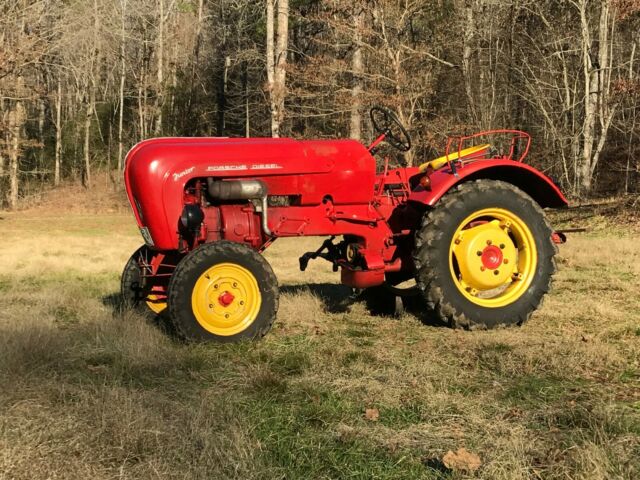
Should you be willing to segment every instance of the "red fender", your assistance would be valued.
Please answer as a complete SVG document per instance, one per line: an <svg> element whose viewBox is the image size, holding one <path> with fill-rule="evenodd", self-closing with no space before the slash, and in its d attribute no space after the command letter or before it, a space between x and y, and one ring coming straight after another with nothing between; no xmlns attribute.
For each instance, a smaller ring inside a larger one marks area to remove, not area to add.
<svg viewBox="0 0 640 480"><path fill-rule="evenodd" d="M447 167L441 169L430 174L431 184L430 189L426 189L420 186L413 191L409 197L409 201L416 202L431 206L435 205L441 197L454 187L464 182L481 179L501 180L514 185L522 190L530 196L543 208L560 208L568 206L568 201L555 183L548 177L536 169L526 164L509 160L491 160L474 162L457 168L457 176Z"/></svg>

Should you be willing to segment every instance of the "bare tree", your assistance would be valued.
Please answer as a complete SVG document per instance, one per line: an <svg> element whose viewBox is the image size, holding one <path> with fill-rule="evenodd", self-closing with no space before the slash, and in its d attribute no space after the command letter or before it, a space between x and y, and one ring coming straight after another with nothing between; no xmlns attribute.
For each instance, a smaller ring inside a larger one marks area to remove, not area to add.
<svg viewBox="0 0 640 480"><path fill-rule="evenodd" d="M271 108L271 132L273 137L280 137L281 127L285 114L286 80L288 45L289 0L267 0L267 29L266 48L268 85ZM274 21L277 21L277 34L274 36Z"/></svg>
<svg viewBox="0 0 640 480"><path fill-rule="evenodd" d="M57 186L60 184L60 174L62 151L62 79L60 73L57 79L57 83L55 103L56 114L55 121L56 136L55 139L55 152L54 175L54 185Z"/></svg>
<svg viewBox="0 0 640 480"><path fill-rule="evenodd" d="M9 169L10 185L8 201L10 209L15 209L18 203L19 185L18 173L20 154L22 146L22 133L26 117L26 113L22 100L17 100L13 102L13 106L8 115L8 129L10 142L9 147ZM18 76L18 86L22 85L22 78Z"/></svg>
<svg viewBox="0 0 640 480"><path fill-rule="evenodd" d="M120 73L119 96L118 125L118 158L117 167L118 171L122 170L123 164L123 153L124 149L123 138L124 116L124 95L126 79L126 20L127 0L120 0L121 13L120 48Z"/></svg>
<svg viewBox="0 0 640 480"><path fill-rule="evenodd" d="M350 138L358 140L362 140L362 104L363 82L364 68L362 42L362 34L364 27L364 21L365 13L363 8L356 4L354 8L353 19L354 24L352 61L351 62L353 79L352 94L352 101L350 119Z"/></svg>
<svg viewBox="0 0 640 480"><path fill-rule="evenodd" d="M2 205L14 205L26 191L39 183L56 185L80 175L86 185L99 170L108 167L117 141L117 167L122 169L129 139L143 139L152 134L255 136L350 137L363 140L370 134L370 125L363 113L366 105L382 104L395 109L414 137L416 149L403 159L409 163L441 153L446 135L474 129L513 127L532 132L536 141L529 160L556 177L570 193L585 195L597 191L635 192L640 188L639 141L640 137L638 40L640 0L623 0L361 0L291 1L201 0L92 0L86 3L57 0L17 0L0 3L0 185ZM610 168L599 168L605 158Z"/></svg>

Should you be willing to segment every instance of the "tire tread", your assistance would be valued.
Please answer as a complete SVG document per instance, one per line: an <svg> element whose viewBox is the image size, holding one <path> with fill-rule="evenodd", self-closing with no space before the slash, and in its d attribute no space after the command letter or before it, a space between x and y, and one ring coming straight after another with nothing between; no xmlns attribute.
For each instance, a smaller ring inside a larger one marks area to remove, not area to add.
<svg viewBox="0 0 640 480"><path fill-rule="evenodd" d="M426 212L423 217L421 227L416 234L413 258L418 272L416 279L418 286L422 292L428 308L443 322L448 323L451 327L471 330L492 328L484 322L473 322L462 312L458 312L448 300L442 290L440 278L435 267L435 259L442 255L448 256L449 252L441 252L435 242L443 235L444 226L448 223L455 205L460 202L472 202L484 193L498 189L503 191L505 195L512 195L529 208L533 207L544 223L544 229L548 231L548 240L552 253L541 258L551 263L551 272L544 283L539 289L539 294L534 298L534 302L527 311L519 314L517 320L513 324L520 326L528 320L534 311L541 307L545 295L550 291L556 269L555 255L558 247L551 240L552 229L543 211L537 203L515 186L506 182L482 179L463 183L447 193L436 207Z"/></svg>

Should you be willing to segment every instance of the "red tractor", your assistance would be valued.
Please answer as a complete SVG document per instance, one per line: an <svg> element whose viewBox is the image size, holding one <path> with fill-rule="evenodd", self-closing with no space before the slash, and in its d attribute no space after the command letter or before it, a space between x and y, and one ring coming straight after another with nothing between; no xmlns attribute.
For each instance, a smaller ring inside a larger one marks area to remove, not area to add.
<svg viewBox="0 0 640 480"><path fill-rule="evenodd" d="M410 136L393 112L377 106L371 110L372 125L379 136L368 148L353 140L302 140L261 138L159 138L141 142L128 153L124 175L127 193L145 244L129 259L122 277L122 294L127 303L145 305L157 313L165 311L180 336L190 340L236 341L263 337L272 326L278 307L278 283L272 269L261 253L279 237L328 236L319 250L302 255L299 268L304 271L310 259L327 259L341 275L342 283L356 289L387 288L395 294L418 293L425 316L440 318L454 327L481 328L522 324L539 305L551 286L558 235L550 228L542 209L565 207L568 202L551 179L522 162L529 150L530 136L522 131L503 130L450 139L444 156L416 167L390 168L388 158L377 173L375 153L382 141L404 153L411 148ZM489 144L467 146L488 135L502 137L502 151ZM399 288L415 279L413 288Z"/></svg>

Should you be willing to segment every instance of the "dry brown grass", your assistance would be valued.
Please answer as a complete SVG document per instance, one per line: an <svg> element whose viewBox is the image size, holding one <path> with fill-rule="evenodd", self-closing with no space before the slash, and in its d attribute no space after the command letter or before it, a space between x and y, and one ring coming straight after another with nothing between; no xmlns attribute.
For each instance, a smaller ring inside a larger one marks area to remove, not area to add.
<svg viewBox="0 0 640 480"><path fill-rule="evenodd" d="M448 451L464 447L480 456L483 464L475 477L493 479L539 478L628 479L640 477L640 244L632 237L599 231L586 235L574 235L561 250L560 269L553 293L524 328L482 332L464 332L424 325L409 314L400 319L372 317L361 302L353 302L327 264L313 263L304 275L297 271L297 256L318 244L310 239L276 242L267 255L282 282L281 308L273 330L264 341L252 344L185 346L163 331L162 325L118 308L115 303L120 268L139 242L132 218L118 215L67 215L32 211L0 215L0 368L0 478L465 478L474 475L441 473L438 461ZM378 408L381 417L375 423L364 418L364 408Z"/></svg>

